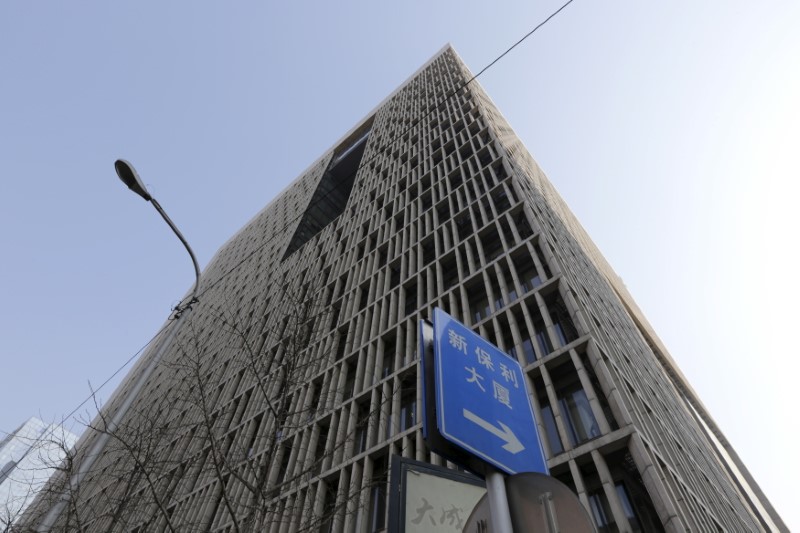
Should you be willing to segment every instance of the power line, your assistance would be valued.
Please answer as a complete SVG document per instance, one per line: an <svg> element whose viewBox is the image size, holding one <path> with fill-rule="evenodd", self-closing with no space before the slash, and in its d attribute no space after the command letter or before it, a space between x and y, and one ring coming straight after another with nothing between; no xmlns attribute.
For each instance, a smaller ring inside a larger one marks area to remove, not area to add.
<svg viewBox="0 0 800 533"><path fill-rule="evenodd" d="M465 85L470 83L494 65L525 40L556 16L570 4L575 0L569 0L550 15L543 21L540 23L524 36L506 50L471 78Z"/></svg>

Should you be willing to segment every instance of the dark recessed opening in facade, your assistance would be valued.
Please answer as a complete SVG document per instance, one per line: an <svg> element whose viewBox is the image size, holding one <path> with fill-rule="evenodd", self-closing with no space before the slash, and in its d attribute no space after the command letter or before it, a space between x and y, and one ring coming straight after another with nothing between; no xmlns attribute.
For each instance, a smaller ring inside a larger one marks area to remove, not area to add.
<svg viewBox="0 0 800 533"><path fill-rule="evenodd" d="M344 210L353 188L357 171L359 167L364 153L371 128L371 118L363 127L344 142L337 148L310 201L292 238L283 257L285 259L299 249L331 222L337 218Z"/></svg>

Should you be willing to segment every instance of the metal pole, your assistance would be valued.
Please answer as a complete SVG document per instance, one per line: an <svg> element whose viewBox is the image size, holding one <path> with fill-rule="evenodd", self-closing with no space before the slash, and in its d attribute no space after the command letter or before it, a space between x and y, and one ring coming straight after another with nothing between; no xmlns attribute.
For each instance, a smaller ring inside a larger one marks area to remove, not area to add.
<svg viewBox="0 0 800 533"><path fill-rule="evenodd" d="M198 262L193 251L184 237L177 227L160 205L155 198L151 198L150 202L157 211L162 217L182 243L189 254L193 263L196 279L193 289L192 295L188 302L184 307L190 308L192 304L197 302L197 293L199 289L200 278L201 274Z"/></svg>
<svg viewBox="0 0 800 533"><path fill-rule="evenodd" d="M69 487L65 488L58 502L53 505L35 530L41 533L49 532L68 503L68 491L76 490L101 454L111 437L113 432L117 429L149 378L167 350L192 308L188 306L174 322L168 334L163 340L155 354L151 357L146 366L136 379L134 384L114 413L110 421L106 426L104 432L97 437L79 465L78 471L72 475L69 481Z"/></svg>
<svg viewBox="0 0 800 533"><path fill-rule="evenodd" d="M513 533L513 528L512 526L505 485L505 476L487 464L486 480L486 485L491 517L492 529L492 533Z"/></svg>

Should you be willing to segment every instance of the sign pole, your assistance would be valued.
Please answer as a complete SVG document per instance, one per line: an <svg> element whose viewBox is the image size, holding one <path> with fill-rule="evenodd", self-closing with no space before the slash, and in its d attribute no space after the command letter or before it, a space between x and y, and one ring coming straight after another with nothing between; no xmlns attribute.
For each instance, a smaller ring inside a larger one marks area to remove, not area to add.
<svg viewBox="0 0 800 533"><path fill-rule="evenodd" d="M487 469L485 478L490 510L492 526L492 532L501 533L513 533L513 531L505 485L505 476L487 464Z"/></svg>

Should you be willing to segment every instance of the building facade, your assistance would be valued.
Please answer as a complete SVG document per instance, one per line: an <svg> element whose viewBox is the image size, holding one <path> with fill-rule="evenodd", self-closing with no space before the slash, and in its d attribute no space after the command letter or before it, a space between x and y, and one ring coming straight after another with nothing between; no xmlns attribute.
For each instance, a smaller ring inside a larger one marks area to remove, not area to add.
<svg viewBox="0 0 800 533"><path fill-rule="evenodd" d="M198 302L172 338L167 337L171 324L129 374L105 409L106 418L118 408L153 354L163 346L163 356L128 415L90 469L54 527L92 531L263 531L378 532L387 528L389 465L395 455L439 465L449 464L426 447L421 434L417 327L439 306L522 362L551 474L573 489L602 531L778 531L786 528L726 441L619 280L481 87L449 45L437 54L225 244L203 272ZM26 517L30 526L67 491L55 480ZM78 447L84 451L109 426L100 416Z"/></svg>
<svg viewBox="0 0 800 533"><path fill-rule="evenodd" d="M57 424L46 424L38 418L32 417L13 432L7 435L0 443L0 531L8 531L12 524L19 520L25 510L33 501L36 494L45 484L77 441L77 436Z"/></svg>

